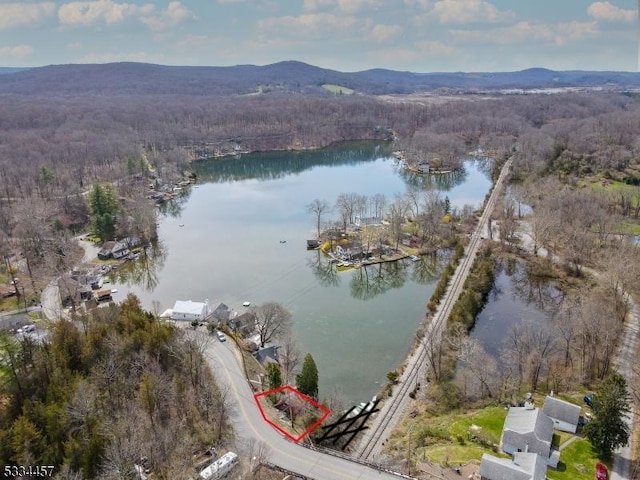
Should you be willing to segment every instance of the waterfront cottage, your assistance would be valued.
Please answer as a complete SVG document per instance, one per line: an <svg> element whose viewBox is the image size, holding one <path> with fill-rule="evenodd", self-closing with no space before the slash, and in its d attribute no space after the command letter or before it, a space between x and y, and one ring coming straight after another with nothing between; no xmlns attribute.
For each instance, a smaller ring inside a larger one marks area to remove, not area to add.
<svg viewBox="0 0 640 480"><path fill-rule="evenodd" d="M212 317L221 324L227 324L229 320L231 315L231 311L229 307L224 303L220 303L212 313Z"/></svg>
<svg viewBox="0 0 640 480"><path fill-rule="evenodd" d="M361 245L353 241L350 241L343 244L339 244L336 248L336 255L343 261L347 260L351 260L362 255L363 250Z"/></svg>
<svg viewBox="0 0 640 480"><path fill-rule="evenodd" d="M238 316L229 320L229 326L235 331L239 333L244 337L248 337L254 333L256 329L256 318L254 314L250 312L246 312Z"/></svg>
<svg viewBox="0 0 640 480"><path fill-rule="evenodd" d="M575 433L577 430L582 407L576 405L551 396L547 396L543 406L543 412L553 421L555 429L571 433Z"/></svg>
<svg viewBox="0 0 640 480"><path fill-rule="evenodd" d="M103 245L101 249L97 254L98 258L102 260L106 260L112 257L112 251L116 243L116 242L112 241L108 241L103 244Z"/></svg>
<svg viewBox="0 0 640 480"><path fill-rule="evenodd" d="M546 462L542 457L534 453L515 452L512 459L499 458L488 454L483 454L479 472L482 480L545 480L546 476Z"/></svg>
<svg viewBox="0 0 640 480"><path fill-rule="evenodd" d="M205 319L209 316L209 305L206 299L204 303L198 302L194 302L190 300L186 301L181 301L177 300L174 305L171 318L174 320L185 321L201 321Z"/></svg>

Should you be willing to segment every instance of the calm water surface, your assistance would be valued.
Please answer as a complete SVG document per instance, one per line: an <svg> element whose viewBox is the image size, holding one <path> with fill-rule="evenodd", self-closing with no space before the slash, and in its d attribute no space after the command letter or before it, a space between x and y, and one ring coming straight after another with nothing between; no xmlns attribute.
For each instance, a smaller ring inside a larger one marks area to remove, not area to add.
<svg viewBox="0 0 640 480"><path fill-rule="evenodd" d="M337 391L349 401L358 402L369 399L385 380L385 375L402 361L412 343L416 327L424 317L427 303L439 274L438 258L426 258L419 262L400 262L356 271L332 272L317 251L306 251L306 240L315 237L315 219L303 208L314 199L323 199L332 204L340 193L355 192L369 196L383 192L391 202L394 195L405 191L407 183L420 184L435 182L454 206L480 205L491 184L479 162L468 162L464 173L438 177L420 177L400 171L385 146L356 143L312 152L255 154L229 159L205 161L196 165L199 183L172 213L159 219L159 233L164 254L125 283L118 285L117 301L130 292L137 294L146 308L163 310L172 307L176 299L200 301L207 299L215 307L220 301L241 312L243 300L256 305L269 301L280 302L293 313L294 331L302 351L312 353L319 369L321 396Z"/></svg>
<svg viewBox="0 0 640 480"><path fill-rule="evenodd" d="M478 316L470 337L478 339L485 350L498 360L501 350L508 346L508 337L513 328L528 322L537 323L546 323L551 321L564 296L563 292L558 289L554 281L533 277L528 274L528 265L521 260L509 259L498 262L495 274L495 284L489 295L487 304Z"/></svg>

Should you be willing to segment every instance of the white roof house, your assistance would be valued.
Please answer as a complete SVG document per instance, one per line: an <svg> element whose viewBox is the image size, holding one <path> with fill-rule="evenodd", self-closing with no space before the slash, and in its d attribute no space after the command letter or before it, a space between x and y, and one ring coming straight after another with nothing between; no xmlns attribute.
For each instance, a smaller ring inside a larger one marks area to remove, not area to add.
<svg viewBox="0 0 640 480"><path fill-rule="evenodd" d="M209 305L206 299L204 303L200 302L194 302L190 300L186 301L181 301L176 301L172 310L171 318L174 320L190 321L197 320L203 320L209 316Z"/></svg>
<svg viewBox="0 0 640 480"><path fill-rule="evenodd" d="M554 423L554 427L559 430L574 433L578 430L577 429L581 412L581 407L577 405L559 399L551 396L547 396L543 406L543 410L546 415L551 418Z"/></svg>
<svg viewBox="0 0 640 480"><path fill-rule="evenodd" d="M554 431L554 422L540 409L529 407L511 407L505 420L502 436L502 448L504 452L511 454L519 452L528 452L535 453L543 457L548 465L555 468L559 459L558 451L552 451L551 444Z"/></svg>
<svg viewBox="0 0 640 480"><path fill-rule="evenodd" d="M545 460L539 455L533 453L515 452L512 459L499 458L488 454L483 454L479 472L482 480L545 480L547 466Z"/></svg>

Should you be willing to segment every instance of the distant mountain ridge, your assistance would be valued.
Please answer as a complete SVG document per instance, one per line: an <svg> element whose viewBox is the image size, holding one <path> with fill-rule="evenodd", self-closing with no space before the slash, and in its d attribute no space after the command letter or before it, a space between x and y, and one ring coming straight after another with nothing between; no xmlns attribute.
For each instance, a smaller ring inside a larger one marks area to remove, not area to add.
<svg viewBox="0 0 640 480"><path fill-rule="evenodd" d="M640 73L630 72L578 71L555 71L542 68L534 68L513 72L486 72L420 73L378 69L355 72L342 72L323 68L296 61L285 61L263 66L241 65L226 67L213 67L170 66L140 63L80 64L55 65L25 69L0 68L0 94L43 95L59 94L66 95L81 94L158 95L228 95L275 91L295 93L327 93L321 86L327 84L345 87L364 94L401 94L449 89L453 91L485 91L511 89L530 89L572 87L640 88Z"/></svg>

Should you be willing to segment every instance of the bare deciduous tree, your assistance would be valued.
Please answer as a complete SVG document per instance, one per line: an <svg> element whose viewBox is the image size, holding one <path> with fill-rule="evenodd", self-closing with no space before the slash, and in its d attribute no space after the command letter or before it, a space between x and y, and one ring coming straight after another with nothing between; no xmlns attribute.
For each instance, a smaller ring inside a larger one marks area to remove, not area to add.
<svg viewBox="0 0 640 480"><path fill-rule="evenodd" d="M321 224L322 218L325 213L329 211L330 207L328 203L324 200L314 199L310 204L306 205L306 211L315 215L317 232L317 237L320 238L321 228Z"/></svg>
<svg viewBox="0 0 640 480"><path fill-rule="evenodd" d="M259 334L260 342L262 348L268 342L284 335L290 331L292 321L290 313L280 304L272 302L268 302L252 310L256 318L257 330Z"/></svg>

